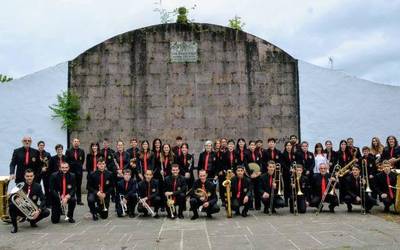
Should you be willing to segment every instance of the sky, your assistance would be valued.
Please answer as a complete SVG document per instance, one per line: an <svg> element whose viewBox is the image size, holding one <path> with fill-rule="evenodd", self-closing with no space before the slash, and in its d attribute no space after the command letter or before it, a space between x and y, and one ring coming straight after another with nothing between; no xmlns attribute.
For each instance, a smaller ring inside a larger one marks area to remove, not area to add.
<svg viewBox="0 0 400 250"><path fill-rule="evenodd" d="M268 41L283 49L296 58L324 67L330 67L364 79L387 84L400 85L400 0L382 0L378 1L362 0L325 0L321 1L289 0L272 1L268 0L197 0L162 0L161 6L168 11L180 6L190 7L197 6L189 12L189 18L197 22L228 26L228 20L237 15L245 22L244 30ZM0 74L4 74L17 78L74 58L87 49L115 35L139 28L160 23L160 14L153 10L161 5L159 0L9 0L0 0ZM333 58L333 65L328 59Z"/></svg>

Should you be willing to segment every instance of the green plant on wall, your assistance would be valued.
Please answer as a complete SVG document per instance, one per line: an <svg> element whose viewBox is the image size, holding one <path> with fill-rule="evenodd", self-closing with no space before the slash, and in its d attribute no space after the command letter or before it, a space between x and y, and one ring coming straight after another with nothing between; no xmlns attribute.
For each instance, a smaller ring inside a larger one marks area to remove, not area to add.
<svg viewBox="0 0 400 250"><path fill-rule="evenodd" d="M64 91L59 95L57 95L57 103L48 107L53 111L53 118L62 118L62 129L74 130L77 129L79 118L78 112L80 109L79 97L74 93L70 91Z"/></svg>
<svg viewBox="0 0 400 250"><path fill-rule="evenodd" d="M2 74L0 74L0 83L3 83L8 82L13 80L13 78Z"/></svg>
<svg viewBox="0 0 400 250"><path fill-rule="evenodd" d="M229 24L228 26L233 29L240 30L242 30L244 28L245 24L246 23L242 22L241 17L240 17L236 15L235 16L234 18L229 20Z"/></svg>

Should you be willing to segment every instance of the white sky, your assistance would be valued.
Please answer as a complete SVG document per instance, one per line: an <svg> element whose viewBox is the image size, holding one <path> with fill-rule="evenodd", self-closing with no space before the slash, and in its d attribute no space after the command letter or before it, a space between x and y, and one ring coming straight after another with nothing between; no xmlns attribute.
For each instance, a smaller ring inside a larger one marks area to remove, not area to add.
<svg viewBox="0 0 400 250"><path fill-rule="evenodd" d="M325 0L321 1L289 0L272 1L268 0L197 0L162 0L163 8L170 9L181 6L191 7L196 4L196 9L189 14L189 18L199 22L227 25L229 20L236 15L240 16L246 24L244 30L262 38L282 48L295 57L325 67L329 67L328 57L334 58L334 68L343 70L353 75L366 79L379 82L400 85L400 0L383 0L379 1L361 0ZM0 73L7 74L16 78L73 58L90 47L120 33L146 26L160 23L159 14L153 11L157 0L0 0Z"/></svg>

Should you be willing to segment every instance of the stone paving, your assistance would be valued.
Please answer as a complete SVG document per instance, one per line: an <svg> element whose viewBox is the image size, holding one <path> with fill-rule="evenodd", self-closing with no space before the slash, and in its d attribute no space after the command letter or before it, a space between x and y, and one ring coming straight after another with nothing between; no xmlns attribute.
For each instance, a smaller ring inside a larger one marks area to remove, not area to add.
<svg viewBox="0 0 400 250"><path fill-rule="evenodd" d="M0 249L149 249L273 249L400 249L400 225L396 223L387 221L375 215L361 215L355 206L352 213L348 215L343 204L334 215L325 212L316 217L313 209L309 209L308 213L296 216L289 213L287 208L278 210L278 214L270 216L257 211L250 211L250 215L246 218L238 217L227 219L223 210L212 219L201 218L192 222L187 211L184 220L168 220L164 214L158 219L138 217L134 218L119 218L115 216L114 208L110 208L110 217L106 220L92 221L87 206L78 206L75 214L76 224L63 223L54 225L50 222L49 217L39 223L39 227L34 229L30 228L29 223L22 223L17 234L10 234L11 225L0 225ZM374 212L376 213L382 208L376 208Z"/></svg>

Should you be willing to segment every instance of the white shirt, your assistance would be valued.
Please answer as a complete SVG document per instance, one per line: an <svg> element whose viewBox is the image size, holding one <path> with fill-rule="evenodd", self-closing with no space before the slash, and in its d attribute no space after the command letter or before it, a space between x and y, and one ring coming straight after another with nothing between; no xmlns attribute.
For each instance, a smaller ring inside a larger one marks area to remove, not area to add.
<svg viewBox="0 0 400 250"><path fill-rule="evenodd" d="M314 173L319 173L320 171L319 172L319 167L321 163L325 163L328 168L328 173L329 171L329 163L328 159L327 159L325 154L317 154L319 155L315 155L315 160Z"/></svg>

